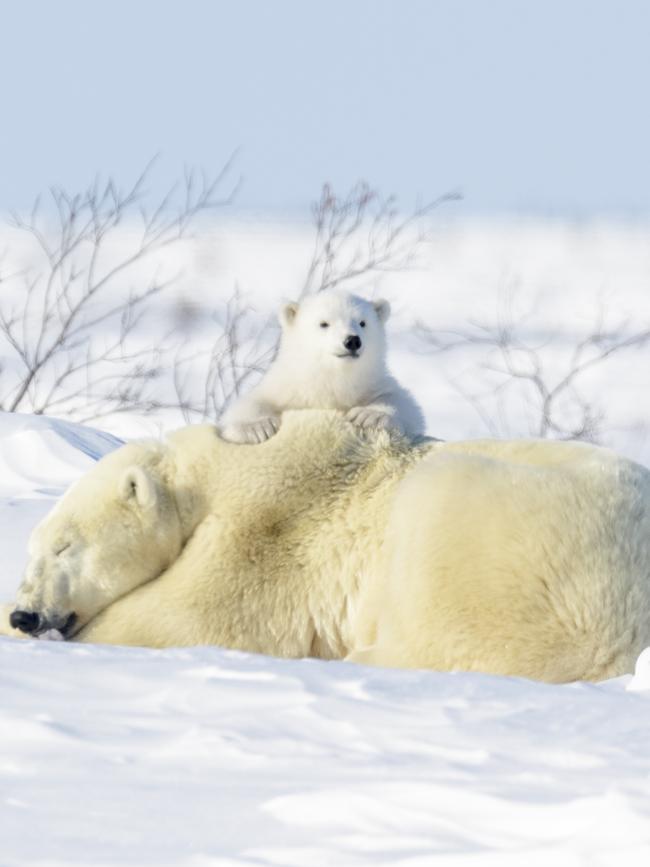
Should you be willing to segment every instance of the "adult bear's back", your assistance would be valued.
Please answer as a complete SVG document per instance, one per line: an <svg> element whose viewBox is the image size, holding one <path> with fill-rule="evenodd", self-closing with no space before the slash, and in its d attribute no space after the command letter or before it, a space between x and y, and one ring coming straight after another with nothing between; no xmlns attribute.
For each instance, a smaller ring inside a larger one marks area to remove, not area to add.
<svg viewBox="0 0 650 867"><path fill-rule="evenodd" d="M548 680L599 679L631 670L638 653L650 640L650 473L644 468L609 451L586 444L539 441L477 441L434 445L398 487L385 544L391 560L369 605L376 618L376 633L367 630L361 643L375 644L352 658L388 665L477 670L522 675Z"/></svg>

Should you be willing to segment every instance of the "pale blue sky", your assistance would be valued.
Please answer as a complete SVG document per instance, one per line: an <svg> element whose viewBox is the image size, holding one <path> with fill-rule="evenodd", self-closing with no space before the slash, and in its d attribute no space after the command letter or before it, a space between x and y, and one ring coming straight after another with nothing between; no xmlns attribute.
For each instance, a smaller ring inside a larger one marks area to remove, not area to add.
<svg viewBox="0 0 650 867"><path fill-rule="evenodd" d="M158 175L161 184L176 176L186 162L216 170L235 147L241 147L238 165L246 181L238 200L241 209L303 215L325 179L342 188L361 177L408 202L459 187L464 193L463 213L517 211L563 215L615 214L631 217L650 214L650 2L646 0L265 0L0 0L0 210L24 206L50 183L80 188L100 169L128 182L155 152L163 153Z"/></svg>

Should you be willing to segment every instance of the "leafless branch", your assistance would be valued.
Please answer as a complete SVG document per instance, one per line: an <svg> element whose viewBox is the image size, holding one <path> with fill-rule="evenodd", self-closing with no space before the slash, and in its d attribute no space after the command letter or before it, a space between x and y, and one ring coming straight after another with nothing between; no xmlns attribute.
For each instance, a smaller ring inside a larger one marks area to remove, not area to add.
<svg viewBox="0 0 650 867"><path fill-rule="evenodd" d="M413 211L405 216L401 214L394 196L385 197L362 180L354 186L342 197L337 196L329 184L323 186L319 200L311 207L315 231L314 246L302 291L303 295L337 287L361 277L380 272L391 272L403 270L413 265L417 252L427 239L424 221L434 210L444 203L460 199L460 193L448 193L424 205L417 205Z"/></svg>
<svg viewBox="0 0 650 867"><path fill-rule="evenodd" d="M176 277L142 276L142 268L165 248L184 240L197 216L230 203L240 183L231 180L232 158L214 179L188 168L181 184L176 185L152 206L146 188L155 161L149 163L131 186L121 190L112 178L102 183L98 177L84 192L73 194L59 188L50 189L49 208L37 200L28 217L13 214L13 225L29 237L41 262L31 272L11 277L22 280L22 297L17 307L11 307L8 294L0 299L0 336L11 359L0 371L0 410L43 413L54 409L84 420L127 409L149 412L157 407L148 387L159 375L160 339L156 348L137 346L132 339L142 319L149 313L153 300L172 284ZM118 227L128 223L130 244L115 253ZM135 281L139 288L127 289Z"/></svg>
<svg viewBox="0 0 650 867"><path fill-rule="evenodd" d="M484 385L469 390L458 378L451 383L473 407L490 433L497 434L505 419L504 394L524 405L529 421L529 434L542 437L599 441L607 414L604 407L587 398L583 390L585 374L628 351L641 349L650 343L650 328L632 328L626 320L607 327L609 316L601 305L585 335L573 339L563 351L561 335L548 335L544 341L535 338L510 316L500 317L492 324L470 321L467 326L451 331L435 330L423 324L417 326L428 352L443 354L469 349L481 352L479 363L473 367L473 380Z"/></svg>
<svg viewBox="0 0 650 867"><path fill-rule="evenodd" d="M268 367L276 348L276 337L270 321L259 328L254 317L254 311L244 302L237 285L224 307L222 322L216 322L217 336L209 350L190 353L183 349L177 353L173 366L174 389L175 397L172 403L181 410L187 422L219 417L250 380L262 374Z"/></svg>

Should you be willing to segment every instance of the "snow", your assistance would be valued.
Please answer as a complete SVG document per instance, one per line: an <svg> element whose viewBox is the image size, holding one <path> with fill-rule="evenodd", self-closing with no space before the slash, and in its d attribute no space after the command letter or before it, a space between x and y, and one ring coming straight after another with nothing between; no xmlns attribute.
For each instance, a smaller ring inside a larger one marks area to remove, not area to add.
<svg viewBox="0 0 650 867"><path fill-rule="evenodd" d="M634 676L626 688L630 691L643 691L650 690L650 648L646 648L638 657L635 667Z"/></svg>
<svg viewBox="0 0 650 867"><path fill-rule="evenodd" d="M625 678L599 685L550 686L514 679L468 674L391 671L317 661L283 661L213 648L157 651L3 639L0 643L1 730L0 776L3 865L62 864L312 865L541 864L647 864L650 856L650 758L646 739L650 695L625 692Z"/></svg>
<svg viewBox="0 0 650 867"><path fill-rule="evenodd" d="M65 642L0 639L0 863L5 867L49 867L64 865L305 867L371 865L512 867L645 866L650 862L650 650L640 656L635 674L600 684L551 685L488 675L374 669L338 662L281 660L207 647L161 651L77 645ZM466 316L491 312L507 265L532 295L541 293L539 328L562 325L570 335L601 290L616 297L616 314L646 317L650 244L642 231L575 226L469 227L442 227L431 260L422 272L391 277L370 289L391 299L396 312L391 331L394 370L426 406L432 434L461 437L485 432L437 367L468 368L473 358L437 360L419 354L412 331L413 317L423 317L438 327L452 326ZM58 419L0 414L0 521L3 543L0 601L11 601L24 564L29 531L67 487L119 441L115 436ZM211 259L206 237L194 252L200 268L188 271L200 299L227 297L236 271L248 296L264 316L295 281L297 254L308 246L293 230L259 228L229 235ZM648 363L633 355L591 386L608 398L610 444L642 461L650 456L644 401ZM110 429L128 438L161 424L125 416L108 422Z"/></svg>

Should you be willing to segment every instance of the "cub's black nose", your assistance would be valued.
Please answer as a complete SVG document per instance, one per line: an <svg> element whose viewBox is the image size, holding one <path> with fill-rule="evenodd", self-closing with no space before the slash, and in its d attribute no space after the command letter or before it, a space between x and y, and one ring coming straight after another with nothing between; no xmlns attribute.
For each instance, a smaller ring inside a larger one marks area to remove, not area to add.
<svg viewBox="0 0 650 867"><path fill-rule="evenodd" d="M362 342L359 336L353 335L348 335L343 342L344 348L349 351L354 352L358 351L361 348Z"/></svg>
<svg viewBox="0 0 650 867"><path fill-rule="evenodd" d="M38 629L39 623L39 617L38 613L19 610L11 612L10 619L11 628L17 629L29 634L33 634Z"/></svg>

